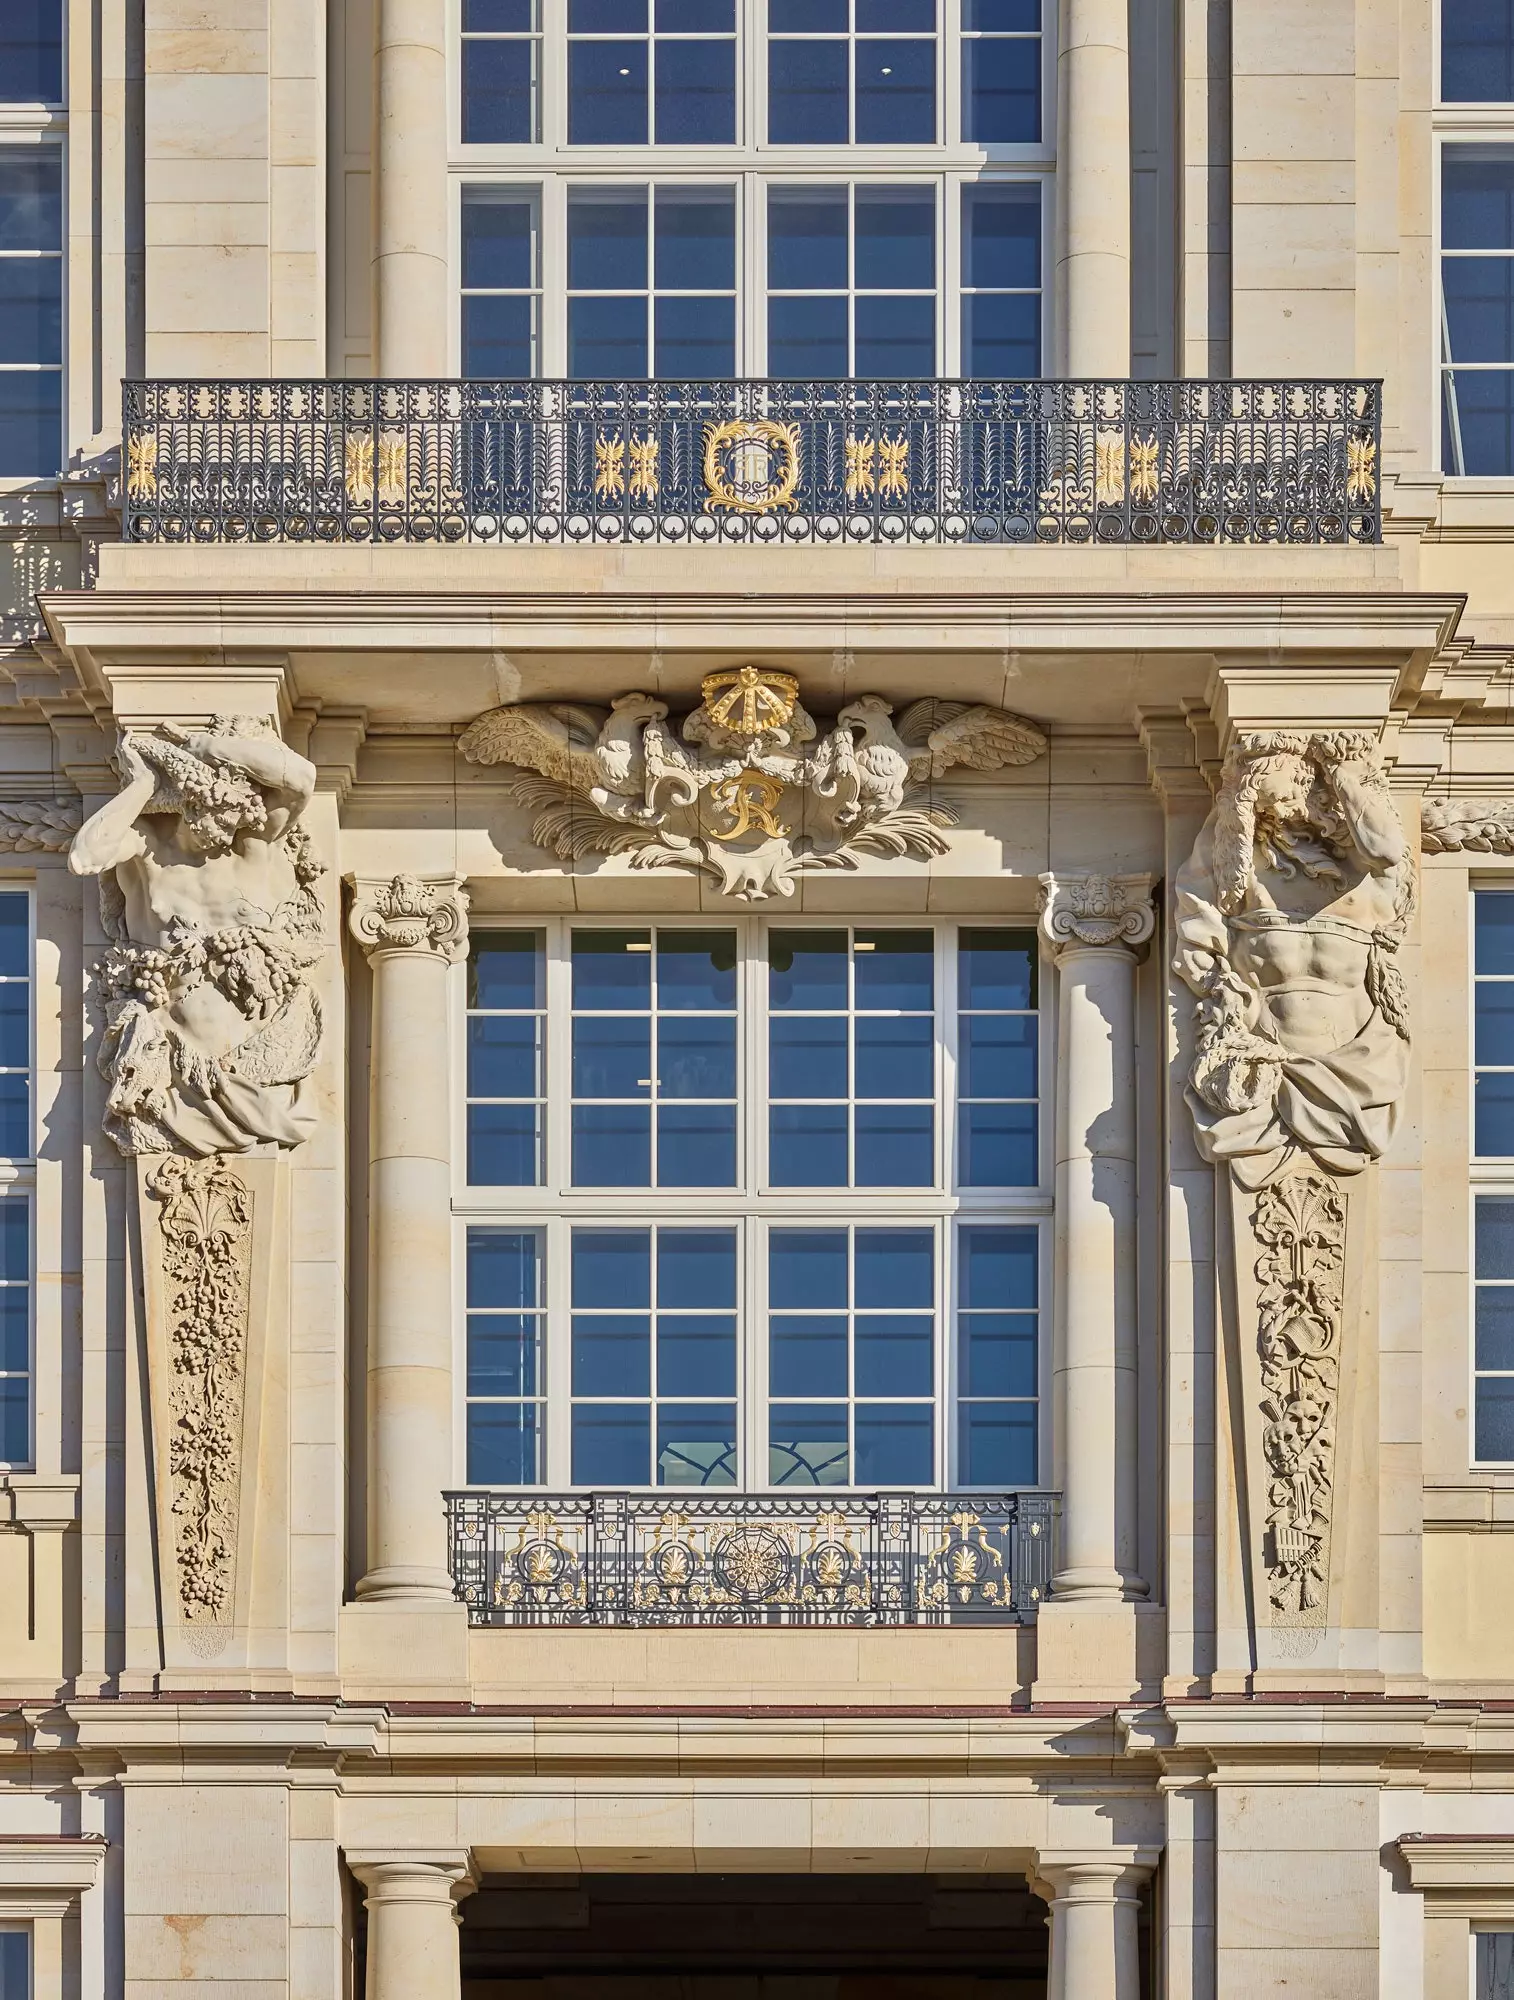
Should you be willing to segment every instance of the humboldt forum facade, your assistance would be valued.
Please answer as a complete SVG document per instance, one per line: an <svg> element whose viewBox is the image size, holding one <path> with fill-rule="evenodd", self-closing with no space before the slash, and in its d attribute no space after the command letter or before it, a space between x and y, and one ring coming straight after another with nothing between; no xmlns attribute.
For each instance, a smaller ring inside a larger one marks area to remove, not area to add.
<svg viewBox="0 0 1514 2000"><path fill-rule="evenodd" d="M1514 5L1491 0L7 0L0 12L0 1997L11 2000L1514 2000Z"/></svg>

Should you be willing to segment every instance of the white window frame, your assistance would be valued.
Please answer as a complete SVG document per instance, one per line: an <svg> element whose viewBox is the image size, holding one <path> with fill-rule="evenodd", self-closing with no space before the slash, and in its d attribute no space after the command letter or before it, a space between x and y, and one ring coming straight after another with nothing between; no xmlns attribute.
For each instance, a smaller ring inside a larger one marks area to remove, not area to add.
<svg viewBox="0 0 1514 2000"><path fill-rule="evenodd" d="M25 980L28 1003L27 1051L27 1092L29 1153L27 1157L0 1161L0 1200L21 1200L27 1204L28 1273L27 1278L27 1429L29 1452L25 1459L9 1460L0 1457L0 1473L26 1471L36 1466L37 1444L36 1294L37 1244L36 1154L38 1119L37 1008L36 997L37 961L37 917L35 883L0 878L0 894L24 895L27 908L27 972ZM18 1371L7 1371L7 1380Z"/></svg>
<svg viewBox="0 0 1514 2000"><path fill-rule="evenodd" d="M20 154L30 150L55 156L59 166L60 202L60 229L56 250L0 250L0 259L7 261L56 261L60 268L61 312L59 362L0 362L0 374L48 374L57 377L59 390L59 417L57 431L58 464L52 473L20 473L9 470L0 461L0 493L31 488L61 476L65 463L69 422L69 271L68 240L70 203L68 147L61 140L61 114L47 108L0 106L0 152Z"/></svg>
<svg viewBox="0 0 1514 2000"><path fill-rule="evenodd" d="M772 1227L931 1226L935 1229L935 1481L921 1491L957 1491L957 1224L1024 1226L1037 1229L1037 1489L1048 1484L1051 1468L1052 1195L1056 1009L1052 964L1037 942L1038 1047L1038 1183L1030 1188L958 1187L955 1070L957 1025L956 938L959 931L1001 927L1036 935L1034 918L990 912L940 920L916 915L843 917L601 914L561 917L514 911L474 915L475 932L514 928L546 932L547 1116L543 1185L489 1190L466 1185L466 963L454 967L453 1105L454 1329L454 1484L467 1485L467 1230L470 1225L543 1232L542 1272L545 1289L543 1475L534 1486L503 1491L571 1490L570 1229L580 1227L712 1226L734 1223L738 1232L738 1484L709 1492L855 1493L860 1487L773 1488L757 1473L766 1467L767 1230ZM769 929L932 929L936 938L936 1186L922 1189L774 1188L767 1183L766 1045L762 942ZM735 930L738 940L738 1186L731 1189L576 1188L570 1181L570 933L587 928ZM649 1486L644 1490L669 1494L702 1489Z"/></svg>
<svg viewBox="0 0 1514 2000"><path fill-rule="evenodd" d="M1467 882L1467 964L1469 968L1467 1004L1467 1071L1470 1204L1468 1210L1467 1262L1469 1305L1467 1352L1467 1456L1470 1469L1498 1471L1514 1470L1514 1459L1483 1459L1477 1455L1477 1385L1484 1376L1499 1377L1514 1371L1480 1370L1477 1364L1477 1208L1479 1196L1514 1200L1514 1156L1482 1156L1476 1152L1476 1079L1482 1070L1500 1071L1505 1066L1477 1064L1477 989L1485 981L1514 985L1514 975L1479 976L1476 959L1476 898L1481 894L1504 894L1514 901L1514 876L1472 875Z"/></svg>

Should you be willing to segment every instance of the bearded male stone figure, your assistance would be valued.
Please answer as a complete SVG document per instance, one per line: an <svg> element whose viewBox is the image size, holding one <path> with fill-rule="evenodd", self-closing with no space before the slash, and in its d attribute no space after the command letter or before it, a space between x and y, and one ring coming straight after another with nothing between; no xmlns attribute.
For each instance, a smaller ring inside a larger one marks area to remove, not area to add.
<svg viewBox="0 0 1514 2000"><path fill-rule="evenodd" d="M115 758L124 789L80 828L68 856L73 873L101 875L103 926L116 941L97 971L108 1024L99 1062L111 1083L105 1128L126 1155L177 1152L198 1156L298 1145L315 1126L304 1088L319 1048L320 1006L304 975L320 953L320 909L314 885L322 871L297 820L314 790L315 769L254 717L214 717L207 729L123 732Z"/></svg>
<svg viewBox="0 0 1514 2000"><path fill-rule="evenodd" d="M1391 1138L1408 1074L1408 1027L1402 980L1393 959L1414 904L1414 860L1389 793L1376 740L1364 732L1242 735L1229 753L1216 806L1176 882L1179 938L1175 968L1198 997L1196 1054L1187 1095L1205 1157L1229 1161L1239 1183L1255 1189L1272 1179L1299 1150L1334 1173L1352 1174L1383 1154Z"/></svg>

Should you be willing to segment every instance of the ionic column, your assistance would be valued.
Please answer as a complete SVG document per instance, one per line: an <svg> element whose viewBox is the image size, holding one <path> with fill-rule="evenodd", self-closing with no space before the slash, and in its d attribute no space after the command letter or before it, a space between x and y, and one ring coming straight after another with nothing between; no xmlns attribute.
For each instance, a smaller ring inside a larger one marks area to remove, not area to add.
<svg viewBox="0 0 1514 2000"><path fill-rule="evenodd" d="M1067 1851L1039 1856L1032 1887L1050 1906L1050 1950L1046 2000L1138 2000L1140 1985L1138 1926L1140 1884L1150 1872L1154 1857L1140 1849L1116 1849L1084 1853Z"/></svg>
<svg viewBox="0 0 1514 2000"><path fill-rule="evenodd" d="M452 1600L441 1494L451 1478L452 1399L450 1113L448 969L467 949L466 899L456 878L400 875L385 883L357 882L351 929L368 954L373 980L369 1147L367 1569L356 1588L361 1599Z"/></svg>
<svg viewBox="0 0 1514 2000"><path fill-rule="evenodd" d="M365 2000L461 2000L457 1902L476 1888L467 1851L347 1853L348 1866L366 1890L365 1907L368 1915Z"/></svg>
<svg viewBox="0 0 1514 2000"><path fill-rule="evenodd" d="M1136 1573L1137 1483L1137 1389L1135 977L1138 951L1155 929L1149 875L1044 874L1041 928L1054 953L1059 976L1056 1118L1056 1254L1054 1399L1062 1497L1060 1552L1052 1590L1058 1598L1113 1601L1145 1594L1146 1586Z"/></svg>
<svg viewBox="0 0 1514 2000"><path fill-rule="evenodd" d="M448 371L446 0L376 0L372 162L372 374L393 377L441 376Z"/></svg>
<svg viewBox="0 0 1514 2000"><path fill-rule="evenodd" d="M1057 194L1059 213L1057 268L1057 374L1073 378L1124 378L1131 367L1131 170L1128 0L1061 0L1058 73Z"/></svg>

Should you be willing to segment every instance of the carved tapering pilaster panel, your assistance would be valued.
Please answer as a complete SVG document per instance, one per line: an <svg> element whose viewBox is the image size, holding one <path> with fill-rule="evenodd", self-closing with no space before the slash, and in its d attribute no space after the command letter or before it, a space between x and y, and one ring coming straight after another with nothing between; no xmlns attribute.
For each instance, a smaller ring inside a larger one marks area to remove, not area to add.
<svg viewBox="0 0 1514 2000"><path fill-rule="evenodd" d="M427 878L401 873L386 881L357 880L349 922L352 934L370 955L383 951L429 951L450 962L463 957L468 946L467 896L455 877Z"/></svg>
<svg viewBox="0 0 1514 2000"><path fill-rule="evenodd" d="M1041 875L1041 931L1054 953L1082 947L1119 947L1132 952L1151 940L1155 927L1155 912L1151 897L1152 881L1150 874L1121 874L1050 872Z"/></svg>

